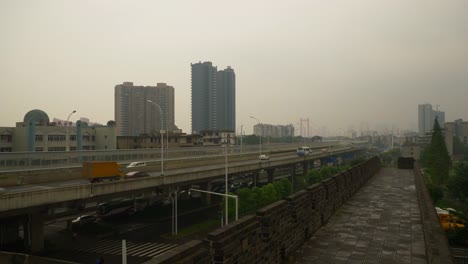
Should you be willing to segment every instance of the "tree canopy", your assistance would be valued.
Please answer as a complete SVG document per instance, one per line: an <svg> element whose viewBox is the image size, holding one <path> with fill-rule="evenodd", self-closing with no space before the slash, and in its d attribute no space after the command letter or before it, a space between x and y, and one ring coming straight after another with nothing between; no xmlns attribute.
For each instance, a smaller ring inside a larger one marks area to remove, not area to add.
<svg viewBox="0 0 468 264"><path fill-rule="evenodd" d="M421 161L423 166L428 170L430 177L432 183L438 185L444 185L449 175L451 160L447 150L442 130L436 117L434 124L431 140L431 143L425 148L421 156Z"/></svg>

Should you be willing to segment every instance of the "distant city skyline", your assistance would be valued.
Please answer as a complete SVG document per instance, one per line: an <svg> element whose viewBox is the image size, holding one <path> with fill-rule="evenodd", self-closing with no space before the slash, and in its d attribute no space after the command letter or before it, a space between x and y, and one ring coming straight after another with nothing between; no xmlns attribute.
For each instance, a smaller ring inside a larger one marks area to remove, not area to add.
<svg viewBox="0 0 468 264"><path fill-rule="evenodd" d="M0 75L2 82L2 110L0 114L0 126L12 126L31 109L42 109L54 117L64 120L73 109L78 111L73 117L84 116L103 124L114 119L114 85L127 80L140 84L153 86L159 83L168 83L175 88L175 122L186 134L191 132L191 74L187 65L199 61L213 61L221 70L231 65L236 71L236 131L243 125L246 134L252 134L255 123L249 116L254 116L268 124L296 124L302 118L309 118L314 124L311 135L324 130L334 134L353 129L359 132L361 123L367 123L369 130L418 129L418 114L414 106L426 102L439 106L446 112L446 120L468 119L468 105L466 99L468 76L468 1L461 0L329 1L301 0L289 2L259 0L253 1L240 0L228 5L212 0L202 1L149 1L136 3L128 0L115 2L110 0L69 2L55 0L37 1L7 1L0 2L0 30L2 37L0 44Z"/></svg>

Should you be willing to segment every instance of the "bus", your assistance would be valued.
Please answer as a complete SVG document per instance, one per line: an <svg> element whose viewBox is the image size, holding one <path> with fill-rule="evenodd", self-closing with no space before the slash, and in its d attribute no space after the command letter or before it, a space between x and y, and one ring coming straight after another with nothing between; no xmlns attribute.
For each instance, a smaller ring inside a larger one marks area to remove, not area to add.
<svg viewBox="0 0 468 264"><path fill-rule="evenodd" d="M310 154L311 152L310 148L306 146L303 146L296 149L298 150L296 152L298 156L306 156Z"/></svg>

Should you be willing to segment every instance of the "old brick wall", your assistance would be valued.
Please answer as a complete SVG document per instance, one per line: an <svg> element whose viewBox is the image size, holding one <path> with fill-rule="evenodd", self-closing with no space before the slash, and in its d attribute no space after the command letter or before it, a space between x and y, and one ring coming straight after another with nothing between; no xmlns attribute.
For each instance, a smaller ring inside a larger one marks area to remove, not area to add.
<svg viewBox="0 0 468 264"><path fill-rule="evenodd" d="M221 228L209 234L204 244L209 259L206 263L220 264L249 263L261 264L280 263L301 246L304 241L306 240L328 220L338 207L348 199L371 177L380 169L380 160L376 157L360 164L345 172L341 173L319 183L308 187L304 190L295 193L283 200L276 202L257 211L255 215L247 216L230 225ZM204 263L202 262L173 262L177 263ZM167 262L151 262L152 264L159 263L171 263ZM158 257L164 259L166 254Z"/></svg>
<svg viewBox="0 0 468 264"><path fill-rule="evenodd" d="M418 197L418 201L421 214L421 220L423 224L423 228L426 250L426 255L429 263L453 263L448 244L447 236L440 225L432 200L423 179L419 165L415 163L414 169L416 192Z"/></svg>

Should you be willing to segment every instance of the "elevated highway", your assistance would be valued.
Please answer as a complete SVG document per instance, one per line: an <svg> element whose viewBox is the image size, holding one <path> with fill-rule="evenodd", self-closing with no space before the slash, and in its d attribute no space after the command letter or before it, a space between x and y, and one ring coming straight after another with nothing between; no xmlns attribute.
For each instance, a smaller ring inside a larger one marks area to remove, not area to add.
<svg viewBox="0 0 468 264"><path fill-rule="evenodd" d="M0 196L0 212L5 216L7 212L27 208L41 206L52 206L72 201L81 200L95 200L100 198L104 200L117 196L128 195L139 193L146 190L154 190L157 188L204 183L219 178L225 174L225 167L224 160L216 159L216 164L202 165L177 169L167 170L165 175L161 176L158 172L152 172L149 177L98 183L91 183L84 179L77 179L66 181L49 182L38 184L7 187ZM363 150L363 148L353 147L343 147L341 148L331 149L328 153L317 152L305 157L299 157L291 152L284 154L273 155L271 159L259 161L258 159L251 157L237 159L228 163L228 171L229 175L241 173L256 172L264 170L272 174L275 168L287 167L294 166L300 163L309 168L314 160L324 159L331 156L338 156L350 153L356 153ZM207 163L212 163L213 159L207 161Z"/></svg>
<svg viewBox="0 0 468 264"><path fill-rule="evenodd" d="M43 247L43 226L45 219L50 218L56 208L76 208L80 205L87 203L106 201L114 198L125 197L147 193L161 193L163 189L199 184L202 188L210 189L209 182L224 177L226 166L223 158L205 157L193 163L183 159L176 161L175 169L165 170L165 175L161 175L157 172L150 172L150 176L141 178L97 183L91 183L84 179L76 179L6 187L0 195L0 227L8 232L4 233L0 245L15 238L20 226L23 226L25 243L30 252L40 251ZM307 172L313 165L315 161L320 160L322 164L326 164L329 157L347 157L365 152L365 147L349 146L337 146L326 152L318 150L305 157L298 157L293 150L278 151L268 160L258 160L258 153L237 155L233 154L229 155L228 171L229 175L252 173L253 177L257 177L258 173L263 170L267 172L269 181L273 180L275 169L288 167L293 171L292 175L296 175L295 170L298 165L302 166L302 171Z"/></svg>

